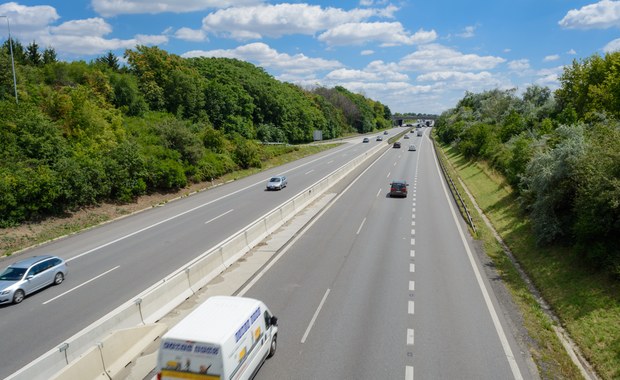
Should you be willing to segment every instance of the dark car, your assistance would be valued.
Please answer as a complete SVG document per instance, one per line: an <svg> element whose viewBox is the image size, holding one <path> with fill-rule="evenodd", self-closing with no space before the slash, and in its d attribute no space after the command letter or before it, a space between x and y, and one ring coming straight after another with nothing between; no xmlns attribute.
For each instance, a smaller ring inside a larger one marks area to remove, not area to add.
<svg viewBox="0 0 620 380"><path fill-rule="evenodd" d="M401 143L399 141L395 141L397 142L394 142L393 147L394 148L401 148Z"/></svg>
<svg viewBox="0 0 620 380"><path fill-rule="evenodd" d="M35 256L19 261L8 266L4 271L0 273L0 304L9 303L19 304L26 296L53 284L58 285L63 282L67 273L67 266L64 260L55 256L45 255L43 256Z"/></svg>
<svg viewBox="0 0 620 380"><path fill-rule="evenodd" d="M366 136L363 140L363 143L369 143L370 139L367 137Z"/></svg>
<svg viewBox="0 0 620 380"><path fill-rule="evenodd" d="M384 135L388 135L388 131L384 131L383 133Z"/></svg>
<svg viewBox="0 0 620 380"><path fill-rule="evenodd" d="M408 184L404 180L401 180L397 181L393 181L390 185L390 191L389 196L392 197L407 197L407 188Z"/></svg>

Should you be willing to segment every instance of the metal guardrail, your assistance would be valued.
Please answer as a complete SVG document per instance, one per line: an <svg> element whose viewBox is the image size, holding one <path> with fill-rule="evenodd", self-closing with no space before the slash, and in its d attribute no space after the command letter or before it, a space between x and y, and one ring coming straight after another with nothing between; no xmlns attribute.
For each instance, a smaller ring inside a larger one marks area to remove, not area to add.
<svg viewBox="0 0 620 380"><path fill-rule="evenodd" d="M471 227L473 231L477 236L477 231L474 223L470 213L465 203L463 198L457 188L454 182L448 173L444 163L444 157L440 154L439 150L436 146L436 141L432 138L431 139L434 147L435 153L438 159L440 166L452 193L455 198L459 204L459 209L463 210L461 213L470 227Z"/></svg>

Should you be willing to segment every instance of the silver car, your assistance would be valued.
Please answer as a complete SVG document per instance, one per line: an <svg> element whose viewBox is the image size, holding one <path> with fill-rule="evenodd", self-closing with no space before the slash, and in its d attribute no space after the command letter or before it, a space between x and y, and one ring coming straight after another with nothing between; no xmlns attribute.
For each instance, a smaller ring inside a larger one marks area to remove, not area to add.
<svg viewBox="0 0 620 380"><path fill-rule="evenodd" d="M48 255L31 257L9 265L5 270L0 273L0 304L9 303L21 303L26 296L53 284L57 285L63 282L67 273L67 265L65 261L59 257Z"/></svg>
<svg viewBox="0 0 620 380"><path fill-rule="evenodd" d="M287 180L285 176L275 176L277 177L272 177L268 182L266 186L267 191L268 190L280 190L287 186Z"/></svg>

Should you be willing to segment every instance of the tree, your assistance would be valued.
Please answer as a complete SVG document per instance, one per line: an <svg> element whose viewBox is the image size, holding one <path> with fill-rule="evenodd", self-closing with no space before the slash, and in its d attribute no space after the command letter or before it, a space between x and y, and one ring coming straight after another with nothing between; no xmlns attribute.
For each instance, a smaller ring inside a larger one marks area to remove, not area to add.
<svg viewBox="0 0 620 380"><path fill-rule="evenodd" d="M45 64L45 65L57 62L57 58L56 51L51 47L49 47L44 50L43 55L43 64Z"/></svg>
<svg viewBox="0 0 620 380"><path fill-rule="evenodd" d="M109 52L105 55L101 57L96 58L95 61L96 63L104 65L114 71L119 71L120 67L118 57L111 51L107 51Z"/></svg>
<svg viewBox="0 0 620 380"><path fill-rule="evenodd" d="M31 65L33 66L37 66L41 65L43 61L41 53L39 51L39 47L37 43L34 40L27 46L26 51L26 62Z"/></svg>

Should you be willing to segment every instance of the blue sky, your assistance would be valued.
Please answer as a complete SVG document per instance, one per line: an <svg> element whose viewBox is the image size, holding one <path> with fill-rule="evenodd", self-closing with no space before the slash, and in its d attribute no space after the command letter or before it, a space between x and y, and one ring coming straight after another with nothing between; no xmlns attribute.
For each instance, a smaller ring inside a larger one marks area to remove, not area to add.
<svg viewBox="0 0 620 380"><path fill-rule="evenodd" d="M466 91L477 92L497 88L522 90L535 83L556 90L563 66L591 56L620 50L620 1L601 0L472 0L468 1L430 0L387 1L383 0L335 1L184 0L134 0L48 1L42 0L0 3L0 15L8 16L12 35L26 46L34 40L42 48L53 46L60 60L91 60L110 51L121 57L124 51L139 44L155 46L184 57L207 56L234 57L260 66L277 79L298 84L303 87L340 85L388 105L393 112L439 113L453 107ZM0 23L0 39L6 40L8 28Z"/></svg>

